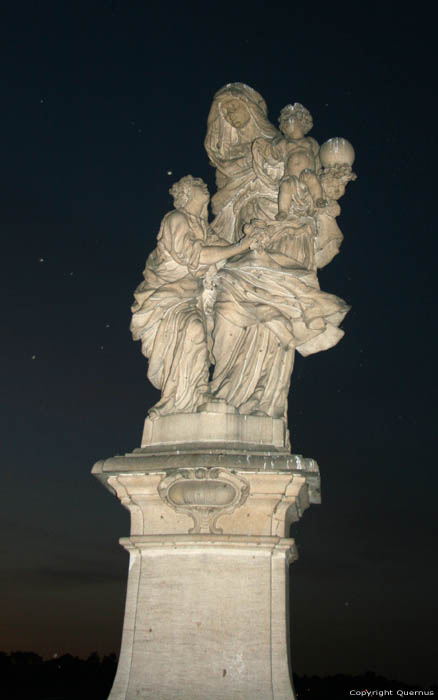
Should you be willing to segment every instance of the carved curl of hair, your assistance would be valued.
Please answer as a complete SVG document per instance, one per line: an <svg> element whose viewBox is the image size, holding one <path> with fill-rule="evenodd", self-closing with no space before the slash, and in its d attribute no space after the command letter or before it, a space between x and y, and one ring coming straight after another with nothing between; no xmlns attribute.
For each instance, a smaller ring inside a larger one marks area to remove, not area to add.
<svg viewBox="0 0 438 700"><path fill-rule="evenodd" d="M326 167L322 170L322 176L326 178L331 178L341 180L345 183L356 180L357 176L352 170L351 166L347 164L336 164L332 166Z"/></svg>
<svg viewBox="0 0 438 700"><path fill-rule="evenodd" d="M190 175L188 175L183 177L172 186L169 191L174 201L174 205L176 209L182 209L186 206L189 201L191 196L192 188L194 185L194 178Z"/></svg>
<svg viewBox="0 0 438 700"><path fill-rule="evenodd" d="M301 123L303 127L304 133L306 133L312 129L313 125L313 120L309 110L299 103L294 103L294 105L288 104L282 109L280 113L279 122L293 118L298 119Z"/></svg>

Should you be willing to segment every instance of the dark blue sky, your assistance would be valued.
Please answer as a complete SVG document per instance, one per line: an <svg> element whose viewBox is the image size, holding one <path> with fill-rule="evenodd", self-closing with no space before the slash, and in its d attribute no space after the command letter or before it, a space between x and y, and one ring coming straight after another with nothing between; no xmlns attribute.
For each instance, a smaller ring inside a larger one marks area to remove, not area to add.
<svg viewBox="0 0 438 700"><path fill-rule="evenodd" d="M1 592L6 620L0 627L0 650L27 649L44 654L119 650L128 560L116 541L129 529L128 515L89 473L94 461L130 451L139 445L144 417L157 396L146 379L146 363L128 330L132 297L164 214L172 207L168 187L186 172L204 178L214 192L214 174L203 148L207 116L214 92L227 82L244 81L264 95L274 124L283 104L299 100L311 110L315 125L312 135L320 142L340 134L355 145L358 180L348 186L339 223L346 237L340 255L319 275L322 288L347 300L354 307L344 322L345 338L331 351L297 361L292 383L289 418L294 451L317 459L322 473L323 505L312 507L294 528L301 559L292 566L293 666L298 673L376 672L418 683L437 681L434 652L436 613L436 473L433 446L435 439L436 286L435 175L436 106L432 20L419 5L413 13L380 5L297 6L292 3L158 3L150 10L143 1L5 2L0 12L2 102L0 215L3 246L4 326L1 368L5 410L2 428Z"/></svg>

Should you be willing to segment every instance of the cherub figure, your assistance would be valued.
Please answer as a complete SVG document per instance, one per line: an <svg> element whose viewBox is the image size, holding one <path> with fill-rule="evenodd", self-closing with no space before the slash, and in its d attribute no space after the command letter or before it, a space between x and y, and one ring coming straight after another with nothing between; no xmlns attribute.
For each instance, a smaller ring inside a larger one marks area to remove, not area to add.
<svg viewBox="0 0 438 700"><path fill-rule="evenodd" d="M328 198L335 200L340 199L345 193L345 189L348 182L356 180L357 176L352 170L350 163L339 163L324 168L321 175L321 180L324 191Z"/></svg>
<svg viewBox="0 0 438 700"><path fill-rule="evenodd" d="M305 136L312 127L313 123L310 113L304 106L296 102L293 106L289 104L282 109L279 118L279 127L283 135L272 144L271 150L273 158L277 160L283 160L285 166L284 175L280 182L278 200L278 212L276 216L276 220L284 220L288 217L294 191L298 185L304 185L308 191L316 208L324 208L327 204L319 179L316 173L319 166L319 146L313 138Z"/></svg>

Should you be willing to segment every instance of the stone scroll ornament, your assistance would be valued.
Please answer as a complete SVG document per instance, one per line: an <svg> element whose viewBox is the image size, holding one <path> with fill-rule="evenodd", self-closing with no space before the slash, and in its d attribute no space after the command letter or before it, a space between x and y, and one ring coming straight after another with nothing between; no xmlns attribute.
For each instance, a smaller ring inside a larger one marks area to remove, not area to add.
<svg viewBox="0 0 438 700"><path fill-rule="evenodd" d="M335 346L344 334L339 327L350 307L343 300L320 289L316 270L328 264L338 252L343 236L335 220L341 211L338 202L348 182L357 178L352 171L355 150L344 138L331 138L321 146L308 134L314 123L308 110L297 102L281 109L278 131L268 120L265 101L255 90L241 83L232 83L217 91L209 113L205 147L210 161L216 170L217 193L212 197L213 222L208 221L209 192L202 180L187 175L170 189L175 208L163 217L155 248L145 264L144 279L136 290L131 327L134 339L141 341L142 351L149 361L148 378L161 392L161 399L148 413L152 420L166 414L199 412L212 402L231 412L287 419L287 400L296 349L303 357Z"/></svg>

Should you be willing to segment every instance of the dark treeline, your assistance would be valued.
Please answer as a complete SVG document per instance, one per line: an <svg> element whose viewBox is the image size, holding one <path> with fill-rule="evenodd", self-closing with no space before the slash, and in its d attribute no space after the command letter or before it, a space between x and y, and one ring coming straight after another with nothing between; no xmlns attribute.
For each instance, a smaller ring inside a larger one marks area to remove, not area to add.
<svg viewBox="0 0 438 700"><path fill-rule="evenodd" d="M0 693L4 700L107 700L112 685L117 666L117 658L114 653L100 658L96 651L85 660L67 654L47 660L32 652L0 652ZM294 682L297 698L309 700L341 700L345 698L364 698L369 696L360 692L366 690L376 692L370 697L418 697L438 697L438 684L427 689L409 685L378 676L370 671L360 676L337 675L321 678L294 675Z"/></svg>
<svg viewBox="0 0 438 700"><path fill-rule="evenodd" d="M37 653L19 651L8 653L0 652L0 696L6 700L106 700L110 692L117 666L117 658L115 654L111 654L102 658L95 652L85 660L67 654L44 661Z"/></svg>

